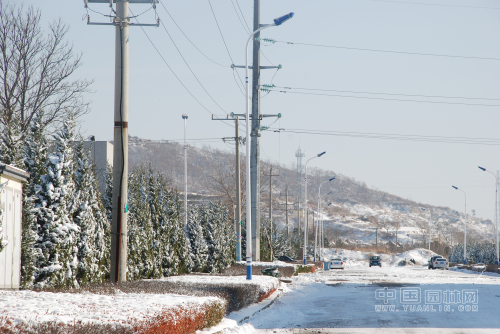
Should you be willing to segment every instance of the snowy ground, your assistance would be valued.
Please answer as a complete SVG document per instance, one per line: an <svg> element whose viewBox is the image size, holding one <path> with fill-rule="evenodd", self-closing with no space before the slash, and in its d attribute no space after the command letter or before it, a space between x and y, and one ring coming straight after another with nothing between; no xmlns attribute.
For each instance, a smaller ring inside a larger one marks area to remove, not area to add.
<svg viewBox="0 0 500 334"><path fill-rule="evenodd" d="M285 288L282 294L272 305L251 317L246 322L224 330L223 334L266 333L442 333L491 333L500 332L500 318L497 313L500 306L500 275L492 273L484 274L461 270L430 270L421 265L399 267L385 261L382 268L376 267L369 268L365 259L365 254L345 251L344 255L354 260L348 262L345 270L333 270L311 274L301 274L293 279L293 283ZM417 250L410 254L404 254L397 257L412 255L415 260L422 261L427 259L426 254Z"/></svg>

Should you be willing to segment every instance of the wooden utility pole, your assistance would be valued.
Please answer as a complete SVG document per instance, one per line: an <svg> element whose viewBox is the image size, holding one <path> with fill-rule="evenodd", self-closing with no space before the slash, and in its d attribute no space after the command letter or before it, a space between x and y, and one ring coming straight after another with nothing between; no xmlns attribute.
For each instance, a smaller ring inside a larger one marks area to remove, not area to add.
<svg viewBox="0 0 500 334"><path fill-rule="evenodd" d="M241 262L241 223L242 225L241 216L241 196L240 163L240 142L242 139L239 135L239 116L236 115L231 117L234 117L235 125L235 137L229 137L221 138L225 141L235 141L235 172L236 190L235 197L236 207L234 220L235 224L236 234L236 260ZM212 115L212 120L222 120L222 121L231 119L230 116L229 115L224 118L218 118Z"/></svg>
<svg viewBox="0 0 500 334"><path fill-rule="evenodd" d="M111 257L110 280L116 282L127 281L127 273L128 233L127 225L128 202L128 136L129 92L129 26L159 26L159 21L155 24L149 24L131 23L129 13L129 3L149 3L143 0L122 0L116 2L116 10L113 10L114 14L112 22L103 23L97 22L90 22L90 17L88 17L87 25L110 25L115 26L115 63L114 116L114 136L113 179L111 239ZM98 0L86 0L83 5L88 8L88 3L108 3L111 8L114 1ZM152 0L148 2L156 9L156 0Z"/></svg>
<svg viewBox="0 0 500 334"><path fill-rule="evenodd" d="M272 247L273 231L272 227L273 223L272 210L272 180L273 176L280 176L279 174L277 175L273 175L272 170L273 170L272 166L270 169L270 173L269 175L265 175L263 176L268 176L270 177L269 192L269 211L270 231L270 237L271 249Z"/></svg>

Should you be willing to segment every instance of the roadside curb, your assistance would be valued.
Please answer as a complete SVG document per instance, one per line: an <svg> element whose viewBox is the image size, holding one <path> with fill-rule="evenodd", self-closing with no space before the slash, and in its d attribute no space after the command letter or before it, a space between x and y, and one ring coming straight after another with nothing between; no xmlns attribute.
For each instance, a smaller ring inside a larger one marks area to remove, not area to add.
<svg viewBox="0 0 500 334"><path fill-rule="evenodd" d="M277 290L267 298L260 302L247 307L238 311L232 312L227 316L217 325L213 327L203 330L196 332L202 334L214 334L221 333L225 329L238 326L256 314L266 309L272 305L279 296L280 298L283 288L283 283L281 283Z"/></svg>

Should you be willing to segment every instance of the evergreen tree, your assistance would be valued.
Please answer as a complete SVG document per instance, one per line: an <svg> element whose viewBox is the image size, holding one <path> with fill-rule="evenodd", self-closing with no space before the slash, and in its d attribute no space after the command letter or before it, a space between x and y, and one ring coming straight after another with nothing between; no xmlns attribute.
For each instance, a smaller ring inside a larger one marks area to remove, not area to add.
<svg viewBox="0 0 500 334"><path fill-rule="evenodd" d="M89 156L90 152L86 152L84 148L83 141L80 140L76 145L75 154L76 168L74 172L76 209L73 215L73 219L80 229L80 237L78 241L78 271L77 276L79 283L87 284L98 283L102 282L108 273L107 267L109 263L109 223L108 223L105 210L101 202L95 170L95 166L89 162Z"/></svg>
<svg viewBox="0 0 500 334"><path fill-rule="evenodd" d="M110 225L112 222L112 203L113 181L113 170L110 164L108 162L105 175L105 182L106 186L105 191L101 196L101 200L104 207L106 211L106 215L109 223Z"/></svg>
<svg viewBox="0 0 500 334"><path fill-rule="evenodd" d="M19 122L16 118L12 118L9 122L2 127L2 131L0 134L0 161L6 164L14 166L19 168L23 168L23 144L21 131Z"/></svg>
<svg viewBox="0 0 500 334"><path fill-rule="evenodd" d="M24 149L24 168L30 175L29 180L23 184L23 214L21 252L21 287L27 289L32 287L37 273L37 269L36 264L39 253L37 252L38 248L35 248L35 242L38 238L38 234L39 226L37 222L40 215L41 201L38 195L41 189L41 177L45 172L45 168L47 157L47 151L48 145L44 133L44 129L42 121L43 113L34 116L28 132L25 136Z"/></svg>
<svg viewBox="0 0 500 334"><path fill-rule="evenodd" d="M193 205L189 207L188 223L186 229L186 233L190 243L191 249L191 257L193 264L193 272L203 272L205 268L207 259L208 248L203 234L203 228L201 224L200 211L200 207Z"/></svg>
<svg viewBox="0 0 500 334"><path fill-rule="evenodd" d="M79 286L76 277L78 266L78 250L77 243L79 239L80 229L72 220L75 206L75 188L73 171L74 167L74 156L72 146L74 139L74 122L71 118L64 121L63 126L53 135L54 143L54 153L49 155L46 165L46 174L41 176L41 190L38 194L41 205L40 209L38 238L35 245L39 253L36 265L38 269L38 274L35 281L35 286L41 287L46 286Z"/></svg>

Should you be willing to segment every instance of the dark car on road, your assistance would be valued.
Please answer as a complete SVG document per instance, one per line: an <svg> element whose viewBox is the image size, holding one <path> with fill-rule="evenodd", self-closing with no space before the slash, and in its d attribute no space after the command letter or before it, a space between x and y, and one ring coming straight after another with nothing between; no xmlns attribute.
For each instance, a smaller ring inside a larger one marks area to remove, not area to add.
<svg viewBox="0 0 500 334"><path fill-rule="evenodd" d="M382 267L382 265L381 261L380 256L371 256L369 260L369 267L373 266L377 266Z"/></svg>
<svg viewBox="0 0 500 334"><path fill-rule="evenodd" d="M297 261L293 259L288 256L281 256L277 259L280 261L287 262L297 262Z"/></svg>

